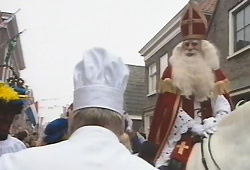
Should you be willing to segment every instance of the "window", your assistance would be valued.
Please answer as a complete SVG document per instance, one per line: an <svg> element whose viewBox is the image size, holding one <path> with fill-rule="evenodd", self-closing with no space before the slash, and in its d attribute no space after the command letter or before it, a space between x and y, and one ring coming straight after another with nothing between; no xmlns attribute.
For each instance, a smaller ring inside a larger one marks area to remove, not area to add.
<svg viewBox="0 0 250 170"><path fill-rule="evenodd" d="M160 76L161 78L165 69L168 65L168 53L167 53L161 57L160 60Z"/></svg>
<svg viewBox="0 0 250 170"><path fill-rule="evenodd" d="M241 53L246 50L250 49L250 1L248 0L244 0L236 6L231 10L229 12L229 54L228 59Z"/></svg>
<svg viewBox="0 0 250 170"><path fill-rule="evenodd" d="M146 136L148 136L150 129L150 128L152 121L153 115L153 111L148 111L150 112L145 112L144 117L144 131L146 134Z"/></svg>
<svg viewBox="0 0 250 170"><path fill-rule="evenodd" d="M149 78L148 76L149 80L148 83L149 83L148 87L148 91L149 95L152 94L156 93L156 63L152 64L149 66Z"/></svg>
<svg viewBox="0 0 250 170"><path fill-rule="evenodd" d="M234 51L237 51L249 45L250 45L250 4L248 4L248 5L244 7L239 11L235 14L235 35L235 40Z"/></svg>

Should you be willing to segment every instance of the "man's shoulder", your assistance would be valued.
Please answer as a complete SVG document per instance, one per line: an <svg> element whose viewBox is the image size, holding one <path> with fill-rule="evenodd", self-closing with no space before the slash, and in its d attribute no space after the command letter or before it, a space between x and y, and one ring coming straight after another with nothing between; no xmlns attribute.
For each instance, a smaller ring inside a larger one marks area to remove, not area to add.
<svg viewBox="0 0 250 170"><path fill-rule="evenodd" d="M227 78L225 74L221 69L216 69L218 70L214 70L215 79L217 80L215 80L216 82L219 81L226 80Z"/></svg>
<svg viewBox="0 0 250 170"><path fill-rule="evenodd" d="M130 161L127 161L131 163L130 164L129 166L132 166L128 169L132 169L133 170L133 169L137 170L138 169L150 170L154 170L158 169L154 167L150 164L139 157L135 155L131 155L131 157Z"/></svg>
<svg viewBox="0 0 250 170"><path fill-rule="evenodd" d="M217 69L219 70L214 70L215 78L215 86L214 91L215 95L220 95L229 94L230 90L230 82L223 72L221 71L223 70Z"/></svg>
<svg viewBox="0 0 250 170"><path fill-rule="evenodd" d="M0 163L1 165L0 170L18 170L22 169L31 170L38 167L43 167L43 169L51 169L51 165L52 161L54 165L60 167L64 167L65 169L69 169L69 164L71 167L74 162L74 167L84 166L83 165L82 163L77 165L77 162L73 159L70 161L68 158L68 162L64 162L65 157L78 156L82 157L84 162L86 154L87 153L77 152L66 153L65 156L65 150L63 154L58 150L64 150L63 145L59 145L55 144L54 146L50 145L42 147L37 147L28 149L15 154L9 154L4 156L0 158ZM155 168L137 156L131 155L126 151L112 158L111 162L113 162L111 166L105 163L103 165L110 168L110 170L119 169L124 169L136 170L140 169L147 170L155 170ZM93 158L92 160L93 165L84 165L86 167L93 167L94 163L98 164L98 160L96 163Z"/></svg>
<svg viewBox="0 0 250 170"><path fill-rule="evenodd" d="M0 148L3 148L1 149L7 151L7 153L14 152L21 150L25 148L26 148L24 143L18 139L9 135L7 139L4 142L3 140L1 144L0 142Z"/></svg>
<svg viewBox="0 0 250 170"><path fill-rule="evenodd" d="M180 92L180 91L174 84L172 78L167 78L169 77L162 79L161 79L159 83L159 93L163 93L168 92L174 94L179 94Z"/></svg>
<svg viewBox="0 0 250 170"><path fill-rule="evenodd" d="M0 158L0 163L1 165L0 170L18 170L23 169L19 167L22 167L28 170L33 168L36 167L44 165L43 167L46 167L46 162L47 164L50 160L51 161L57 157L57 158L64 155L61 153L64 148L65 150L65 145L63 145L59 143L56 144L29 148L28 148L15 153L10 153L6 154L1 157Z"/></svg>
<svg viewBox="0 0 250 170"><path fill-rule="evenodd" d="M18 144L24 144L22 141L15 137L11 136L10 135L8 139L9 141L10 142Z"/></svg>
<svg viewBox="0 0 250 170"><path fill-rule="evenodd" d="M172 67L171 66L167 66L164 71L163 74L162 79L170 78L171 80L172 76Z"/></svg>

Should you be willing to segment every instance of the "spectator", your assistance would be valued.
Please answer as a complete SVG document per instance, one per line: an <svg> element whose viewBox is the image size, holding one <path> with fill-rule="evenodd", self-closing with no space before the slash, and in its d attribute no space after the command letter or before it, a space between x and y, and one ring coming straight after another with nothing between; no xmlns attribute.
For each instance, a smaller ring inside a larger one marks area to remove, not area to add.
<svg viewBox="0 0 250 170"><path fill-rule="evenodd" d="M0 158L0 170L29 170L40 169L53 170L55 169L70 170L84 169L89 170L97 170L101 169L108 170L153 170L155 168L140 158L131 154L119 141L119 137L124 133L123 102L123 95L127 84L129 72L127 67L120 58L101 48L94 48L84 53L82 60L76 65L74 75L74 99L73 106L74 114L70 119L70 131L71 135L68 140L54 144L41 147L32 148L16 154L8 154Z"/></svg>
<svg viewBox="0 0 250 170"><path fill-rule="evenodd" d="M55 120L54 120L47 125L44 132L45 136L44 138L43 138L45 146L47 144L52 144L63 141L63 140L67 139L68 133L67 135L68 129L68 120L64 118L59 118Z"/></svg>
<svg viewBox="0 0 250 170"><path fill-rule="evenodd" d="M16 134L14 136L21 141L27 146L25 147L29 147L31 146L27 143L27 139L29 136L29 132L27 130L24 130L20 131Z"/></svg>
<svg viewBox="0 0 250 170"><path fill-rule="evenodd" d="M19 95L14 89L3 83L0 83L0 158L3 154L17 152L26 148L26 147L23 142L16 138L11 136L9 133L9 131L15 116L21 113L23 108L23 102Z"/></svg>
<svg viewBox="0 0 250 170"><path fill-rule="evenodd" d="M148 141L144 141L141 146L140 149L138 156L145 160L149 163L154 166L154 158L157 152L157 148L156 145Z"/></svg>

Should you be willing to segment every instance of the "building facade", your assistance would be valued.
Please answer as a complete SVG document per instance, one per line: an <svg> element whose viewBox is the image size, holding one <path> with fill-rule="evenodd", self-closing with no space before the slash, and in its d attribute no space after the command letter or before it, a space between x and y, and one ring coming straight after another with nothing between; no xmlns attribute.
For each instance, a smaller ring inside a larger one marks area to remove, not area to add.
<svg viewBox="0 0 250 170"><path fill-rule="evenodd" d="M230 94L235 105L242 100L246 101L250 100L250 68L249 70L250 64L250 0L220 0L217 7L211 27L209 33L209 39L217 46L220 51L221 55L221 65L222 69L226 72L228 77L231 82L231 90Z"/></svg>
<svg viewBox="0 0 250 170"><path fill-rule="evenodd" d="M146 95L146 99L145 104L143 109L144 129L145 133L148 134L156 102L158 94L157 93L160 78L164 70L168 65L169 56L173 55L172 54L172 50L181 40L180 30L179 26L179 22L181 18L181 11L168 23L138 52L144 57L145 65L145 73Z"/></svg>
<svg viewBox="0 0 250 170"><path fill-rule="evenodd" d="M230 93L234 105L243 100L250 100L250 68L249 70L250 62L250 0L200 0L198 2L201 9L208 21L209 26L208 33L208 40L213 43L218 47L220 54L221 69L224 71L231 82ZM168 64L168 60L172 53L173 48L182 40L180 32L180 22L185 6L181 11L164 26L139 52L143 56L144 56L146 72L145 78L147 93L146 103L144 109L144 118L145 130L148 134L157 98L157 92L160 78L164 69L165 69Z"/></svg>

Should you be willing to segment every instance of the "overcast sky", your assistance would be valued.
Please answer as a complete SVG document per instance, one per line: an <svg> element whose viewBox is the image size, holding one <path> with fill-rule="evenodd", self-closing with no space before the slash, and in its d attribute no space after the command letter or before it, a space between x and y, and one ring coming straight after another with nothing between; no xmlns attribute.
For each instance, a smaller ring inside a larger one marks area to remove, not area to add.
<svg viewBox="0 0 250 170"><path fill-rule="evenodd" d="M0 10L4 12L14 12L21 9L17 14L17 18L19 27L19 31L27 29L21 36L21 40L26 67L21 73L27 84L33 89L36 100L51 98L60 98L70 102L73 92L73 70L74 66L81 58L82 53L86 50L94 46L99 46L104 47L116 54L122 57L124 62L128 64L139 65L144 65L143 58L139 55L138 51L189 1L187 0L97 0L4 0L0 0Z"/></svg>

